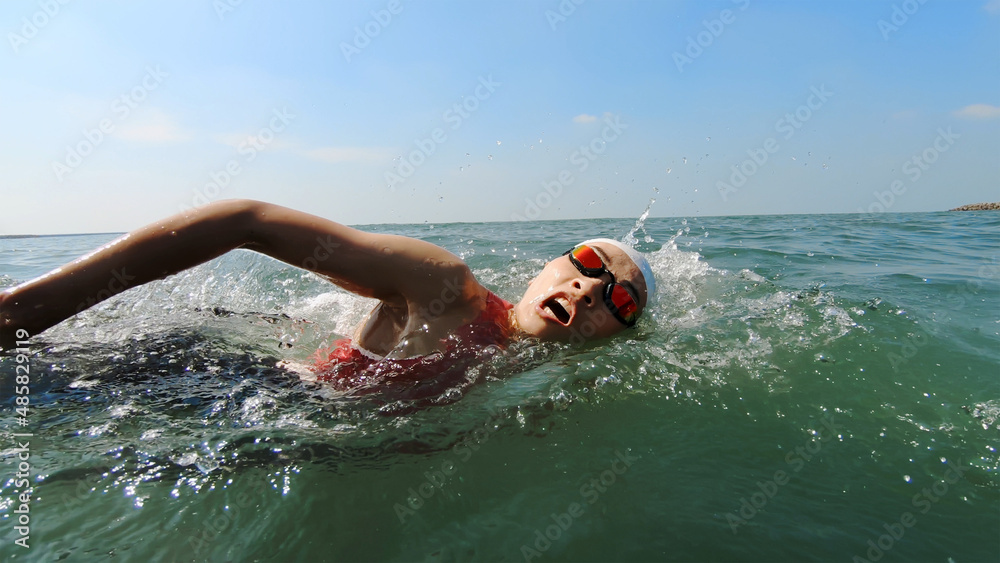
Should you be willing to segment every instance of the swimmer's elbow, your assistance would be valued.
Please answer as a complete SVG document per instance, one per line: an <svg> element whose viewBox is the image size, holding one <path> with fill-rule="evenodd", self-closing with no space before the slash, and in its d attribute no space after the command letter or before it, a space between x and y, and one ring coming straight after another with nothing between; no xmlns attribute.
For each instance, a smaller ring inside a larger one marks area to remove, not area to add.
<svg viewBox="0 0 1000 563"><path fill-rule="evenodd" d="M246 199L230 199L213 202L198 208L194 212L187 215L188 224L198 224L203 225L219 235L228 239L233 238L251 243L250 238L256 217L260 216L262 209L269 205L263 202Z"/></svg>
<svg viewBox="0 0 1000 563"><path fill-rule="evenodd" d="M256 218L265 216L269 207L273 207L273 205L262 201L247 199L232 199L216 202L212 205L219 205L219 212L225 214L232 219L239 225L249 227Z"/></svg>
<svg viewBox="0 0 1000 563"><path fill-rule="evenodd" d="M217 212L225 217L230 228L239 233L244 247L251 248L255 246L267 246L267 241L262 240L262 234L267 232L264 227L269 217L273 216L276 212L283 209L279 206L258 200L246 199L231 199L213 203L212 205L218 205Z"/></svg>

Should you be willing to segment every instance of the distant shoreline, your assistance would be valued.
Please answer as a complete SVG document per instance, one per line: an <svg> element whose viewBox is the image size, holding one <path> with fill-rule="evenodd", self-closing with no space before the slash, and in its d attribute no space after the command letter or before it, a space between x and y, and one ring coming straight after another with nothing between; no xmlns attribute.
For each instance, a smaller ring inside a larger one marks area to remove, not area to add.
<svg viewBox="0 0 1000 563"><path fill-rule="evenodd" d="M127 233L104 232L99 233L78 233L56 234L18 234L6 235L0 234L0 239L36 238L49 237L83 236L106 235L122 235Z"/></svg>
<svg viewBox="0 0 1000 563"><path fill-rule="evenodd" d="M981 203L965 205L949 210L950 211L968 211L991 210L1000 210L1000 202L988 202L986 203Z"/></svg>

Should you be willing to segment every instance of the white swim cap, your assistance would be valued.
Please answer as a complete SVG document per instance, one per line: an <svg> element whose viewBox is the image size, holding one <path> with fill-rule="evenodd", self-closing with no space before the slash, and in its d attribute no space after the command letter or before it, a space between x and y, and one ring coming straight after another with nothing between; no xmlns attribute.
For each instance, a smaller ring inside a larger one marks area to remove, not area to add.
<svg viewBox="0 0 1000 563"><path fill-rule="evenodd" d="M599 243L609 244L623 251L633 262L642 274L647 290L647 305L652 301L656 293L656 287L655 278L651 267L648 261L639 251L628 245L616 240L605 238L595 238L583 242L582 244Z"/></svg>

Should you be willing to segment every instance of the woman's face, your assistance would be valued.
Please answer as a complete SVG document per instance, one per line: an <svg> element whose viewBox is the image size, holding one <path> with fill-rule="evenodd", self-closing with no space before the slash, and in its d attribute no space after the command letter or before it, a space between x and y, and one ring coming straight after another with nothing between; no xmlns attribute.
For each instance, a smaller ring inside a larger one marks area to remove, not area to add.
<svg viewBox="0 0 1000 563"><path fill-rule="evenodd" d="M531 283L522 298L513 309L519 328L524 332L544 340L579 342L586 340L609 337L628 327L613 316L603 297L604 286L611 281L610 275L604 274L599 277L587 277L575 267L568 256L564 255L549 262ZM642 308L646 305L646 288L641 272L626 254L615 246L599 243L588 243L600 256L617 281L631 291Z"/></svg>

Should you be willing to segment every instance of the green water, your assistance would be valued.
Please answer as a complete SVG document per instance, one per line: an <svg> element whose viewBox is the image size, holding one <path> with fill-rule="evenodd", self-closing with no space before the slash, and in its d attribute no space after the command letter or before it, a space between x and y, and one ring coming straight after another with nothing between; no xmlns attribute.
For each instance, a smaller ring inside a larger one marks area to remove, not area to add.
<svg viewBox="0 0 1000 563"><path fill-rule="evenodd" d="M385 398L344 399L275 367L277 360L303 360L324 341L350 332L372 303L334 290L313 276L251 253L238 251L181 276L129 291L31 340L31 402L27 426L18 426L13 394L16 357L2 358L0 555L27 560L247 561L708 561L1000 561L1000 260L1000 214L962 213L651 219L636 235L656 270L662 295L634 332L579 348L518 342L438 406L405 404ZM632 220L372 227L431 240L463 256L486 286L513 302L542 264L575 241L598 235L621 237L634 225ZM36 276L112 238L97 236L0 240L0 288ZM13 434L30 431L30 549L17 545L18 441ZM241 314L220 316L212 306Z"/></svg>

